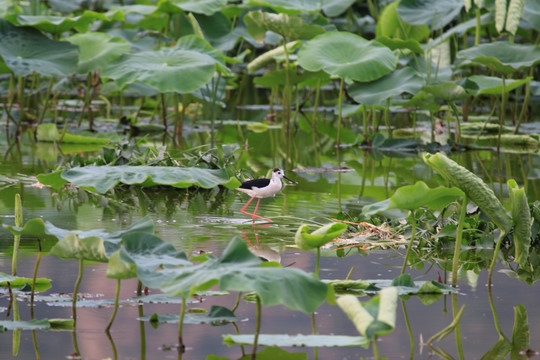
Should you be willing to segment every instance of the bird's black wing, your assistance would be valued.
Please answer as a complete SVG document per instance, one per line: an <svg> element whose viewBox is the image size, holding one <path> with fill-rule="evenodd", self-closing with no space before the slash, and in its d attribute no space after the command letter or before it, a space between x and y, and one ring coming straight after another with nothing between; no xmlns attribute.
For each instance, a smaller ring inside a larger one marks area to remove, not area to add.
<svg viewBox="0 0 540 360"><path fill-rule="evenodd" d="M246 181L241 184L239 188L247 189L251 190L254 187L259 188L263 188L269 185L270 183L270 179L262 178L260 179L255 179Z"/></svg>

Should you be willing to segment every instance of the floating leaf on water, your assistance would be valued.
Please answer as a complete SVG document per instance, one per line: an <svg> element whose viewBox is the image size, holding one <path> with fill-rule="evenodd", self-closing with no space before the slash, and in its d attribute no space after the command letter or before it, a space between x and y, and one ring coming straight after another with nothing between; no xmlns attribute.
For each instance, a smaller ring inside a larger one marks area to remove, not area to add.
<svg viewBox="0 0 540 360"><path fill-rule="evenodd" d="M264 346L295 347L330 347L353 346L361 346L367 348L369 345L369 340L361 336L320 335L308 335L264 334L260 334L258 340L258 344ZM236 345L253 345L254 335L223 335L223 342L229 346Z"/></svg>
<svg viewBox="0 0 540 360"><path fill-rule="evenodd" d="M22 288L26 286L31 286L33 282L32 278L21 277L17 276L13 276L0 272L0 286L4 287L8 286L8 281L12 288ZM45 278L36 278L36 286L35 291L43 291L48 290L51 286L51 279Z"/></svg>
<svg viewBox="0 0 540 360"><path fill-rule="evenodd" d="M33 319L35 320L23 321L0 321L0 333L6 330L47 330L51 329L60 330L73 330L73 319Z"/></svg>
<svg viewBox="0 0 540 360"><path fill-rule="evenodd" d="M213 305L208 314L196 314L186 313L184 317L184 324L205 324L209 323L220 324L245 320L245 318L235 316L233 312L221 306ZM148 316L143 316L136 319L140 321L148 321L157 324L174 323L178 323L179 318L179 314L172 314L162 315L155 314Z"/></svg>

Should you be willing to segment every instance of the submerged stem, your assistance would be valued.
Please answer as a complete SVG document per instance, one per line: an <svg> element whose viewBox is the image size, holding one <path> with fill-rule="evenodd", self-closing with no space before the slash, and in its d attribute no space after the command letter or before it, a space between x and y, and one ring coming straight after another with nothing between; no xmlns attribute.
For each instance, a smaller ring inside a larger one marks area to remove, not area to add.
<svg viewBox="0 0 540 360"><path fill-rule="evenodd" d="M32 286L30 302L30 309L31 319L34 319L34 299L36 283L37 274L41 259L42 255L41 241L38 237L38 247L39 251L37 256L36 263L34 269L32 281Z"/></svg>
<svg viewBox="0 0 540 360"><path fill-rule="evenodd" d="M317 254L316 261L315 274L316 278L319 278L320 259L320 247L317 247Z"/></svg>

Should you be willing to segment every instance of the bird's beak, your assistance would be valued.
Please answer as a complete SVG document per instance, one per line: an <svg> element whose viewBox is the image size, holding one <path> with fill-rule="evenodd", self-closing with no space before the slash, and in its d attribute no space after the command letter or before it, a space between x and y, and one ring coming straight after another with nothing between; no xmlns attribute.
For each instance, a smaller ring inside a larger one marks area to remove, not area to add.
<svg viewBox="0 0 540 360"><path fill-rule="evenodd" d="M283 178L288 180L290 182L294 184L298 184L299 183L289 178L284 175Z"/></svg>

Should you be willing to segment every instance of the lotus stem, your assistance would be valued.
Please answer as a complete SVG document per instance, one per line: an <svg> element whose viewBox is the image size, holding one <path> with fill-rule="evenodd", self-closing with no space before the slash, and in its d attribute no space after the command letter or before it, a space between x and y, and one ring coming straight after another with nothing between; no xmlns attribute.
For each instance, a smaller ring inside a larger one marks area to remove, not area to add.
<svg viewBox="0 0 540 360"><path fill-rule="evenodd" d="M31 319L34 319L34 297L35 293L36 283L37 274L41 259L42 255L41 239L38 238L38 249L39 249L33 274L32 282L32 286L30 302L30 311Z"/></svg>
<svg viewBox="0 0 540 360"><path fill-rule="evenodd" d="M242 293L243 292L239 292L235 303L232 309L231 308L231 312L234 312L238 307L241 299Z"/></svg>
<svg viewBox="0 0 540 360"><path fill-rule="evenodd" d="M477 7L475 11L476 19L475 39L475 46L480 44L480 33L481 21L480 14L481 16L480 10L481 9Z"/></svg>
<svg viewBox="0 0 540 360"><path fill-rule="evenodd" d="M460 140L460 121L458 111L454 101L451 101L450 103L450 107L451 107L455 116L455 131L454 138L457 144Z"/></svg>
<svg viewBox="0 0 540 360"><path fill-rule="evenodd" d="M497 258L501 243L506 234L504 230L502 229L501 228L501 233L497 242L495 246L493 257L489 268L488 279L488 287L491 287L492 282L492 278L493 272Z"/></svg>
<svg viewBox="0 0 540 360"><path fill-rule="evenodd" d="M515 128L514 134L518 134L520 125L521 124L526 114L528 109L528 105L530 98L530 81L526 83L525 92L525 97L523 102L521 111ZM533 75L533 71L534 67L531 67L529 72L529 76L532 77Z"/></svg>
<svg viewBox="0 0 540 360"><path fill-rule="evenodd" d="M261 319L261 301L259 296L257 293L256 300L256 325L255 329L253 347L252 349L251 360L255 360L256 359L256 355L258 342L258 338L260 333Z"/></svg>
<svg viewBox="0 0 540 360"><path fill-rule="evenodd" d="M45 97L45 101L43 109L40 114L37 123L38 125L42 123L44 116L47 110L49 104L51 91L54 83L54 79L55 78L51 77L49 83L46 93Z"/></svg>
<svg viewBox="0 0 540 360"><path fill-rule="evenodd" d="M506 78L504 74L502 76L502 89L501 106L499 116L499 129L497 145L497 151L501 151L500 150L502 131L504 124L504 118L506 111Z"/></svg>
<svg viewBox="0 0 540 360"><path fill-rule="evenodd" d="M340 144L341 129L342 117L342 95L344 84L344 79L342 76L340 79L340 83L338 99L338 121L337 138L337 142L336 147L339 148ZM366 129L364 129L364 134L366 131Z"/></svg>
<svg viewBox="0 0 540 360"><path fill-rule="evenodd" d="M315 276L318 280L319 276L320 260L320 247L317 247L316 267L315 268Z"/></svg>
<svg viewBox="0 0 540 360"><path fill-rule="evenodd" d="M377 341L378 336L375 336L371 341L373 349L373 352L374 360L378 360L379 358L379 353Z"/></svg>
<svg viewBox="0 0 540 360"><path fill-rule="evenodd" d="M390 127L389 118L389 111L390 101L389 97L386 101L386 105L384 111L384 119L385 125L387 129L387 133L389 138L391 139L392 137L392 132Z"/></svg>
<svg viewBox="0 0 540 360"><path fill-rule="evenodd" d="M182 300L181 309L179 317L178 328L178 353L181 354L185 351L185 346L183 342L183 326L184 318L186 310L186 299L184 295L182 293Z"/></svg>
<svg viewBox="0 0 540 360"><path fill-rule="evenodd" d="M461 331L459 322L457 322L455 328L455 333L456 345L460 360L464 359L462 340L461 335ZM452 305L453 315L454 317L458 315L459 314L458 307L458 300L457 295L458 294L454 293L450 296L452 296Z"/></svg>
<svg viewBox="0 0 540 360"><path fill-rule="evenodd" d="M21 198L19 192L15 196L15 226L21 227L23 223L23 211ZM12 258L12 276L16 276L17 271L17 267L18 249L19 249L21 236L19 235L14 235L14 242Z"/></svg>
<svg viewBox="0 0 540 360"><path fill-rule="evenodd" d="M35 356L36 360L40 360L40 355L37 341L36 330L32 330L32 337L33 345L35 353Z"/></svg>
<svg viewBox="0 0 540 360"><path fill-rule="evenodd" d="M414 242L415 233L416 229L416 221L414 211L411 211L409 217L412 228L412 230L410 240L408 245L407 248L405 257L400 274L403 275L405 272L413 242Z"/></svg>
<svg viewBox="0 0 540 360"><path fill-rule="evenodd" d="M110 343L113 354L113 359L118 359L117 349L113 339L109 331L106 331L106 335Z"/></svg>
<svg viewBox="0 0 540 360"><path fill-rule="evenodd" d="M455 287L457 286L457 276L459 264L459 258L462 239L463 228L465 219L467 203L467 197L468 196L464 195L461 207L455 242L455 246L454 251L452 267L452 286Z"/></svg>
<svg viewBox="0 0 540 360"><path fill-rule="evenodd" d="M77 311L76 307L78 290L83 276L83 268L84 260L79 258L78 276L76 280L74 289L72 297L72 313L74 324L74 328L76 327L77 319Z"/></svg>
<svg viewBox="0 0 540 360"><path fill-rule="evenodd" d="M117 279L116 285L115 296L115 300L114 305L113 312L109 321L106 327L105 331L108 333L116 316L118 310L119 304L119 299L120 289L121 279Z"/></svg>

